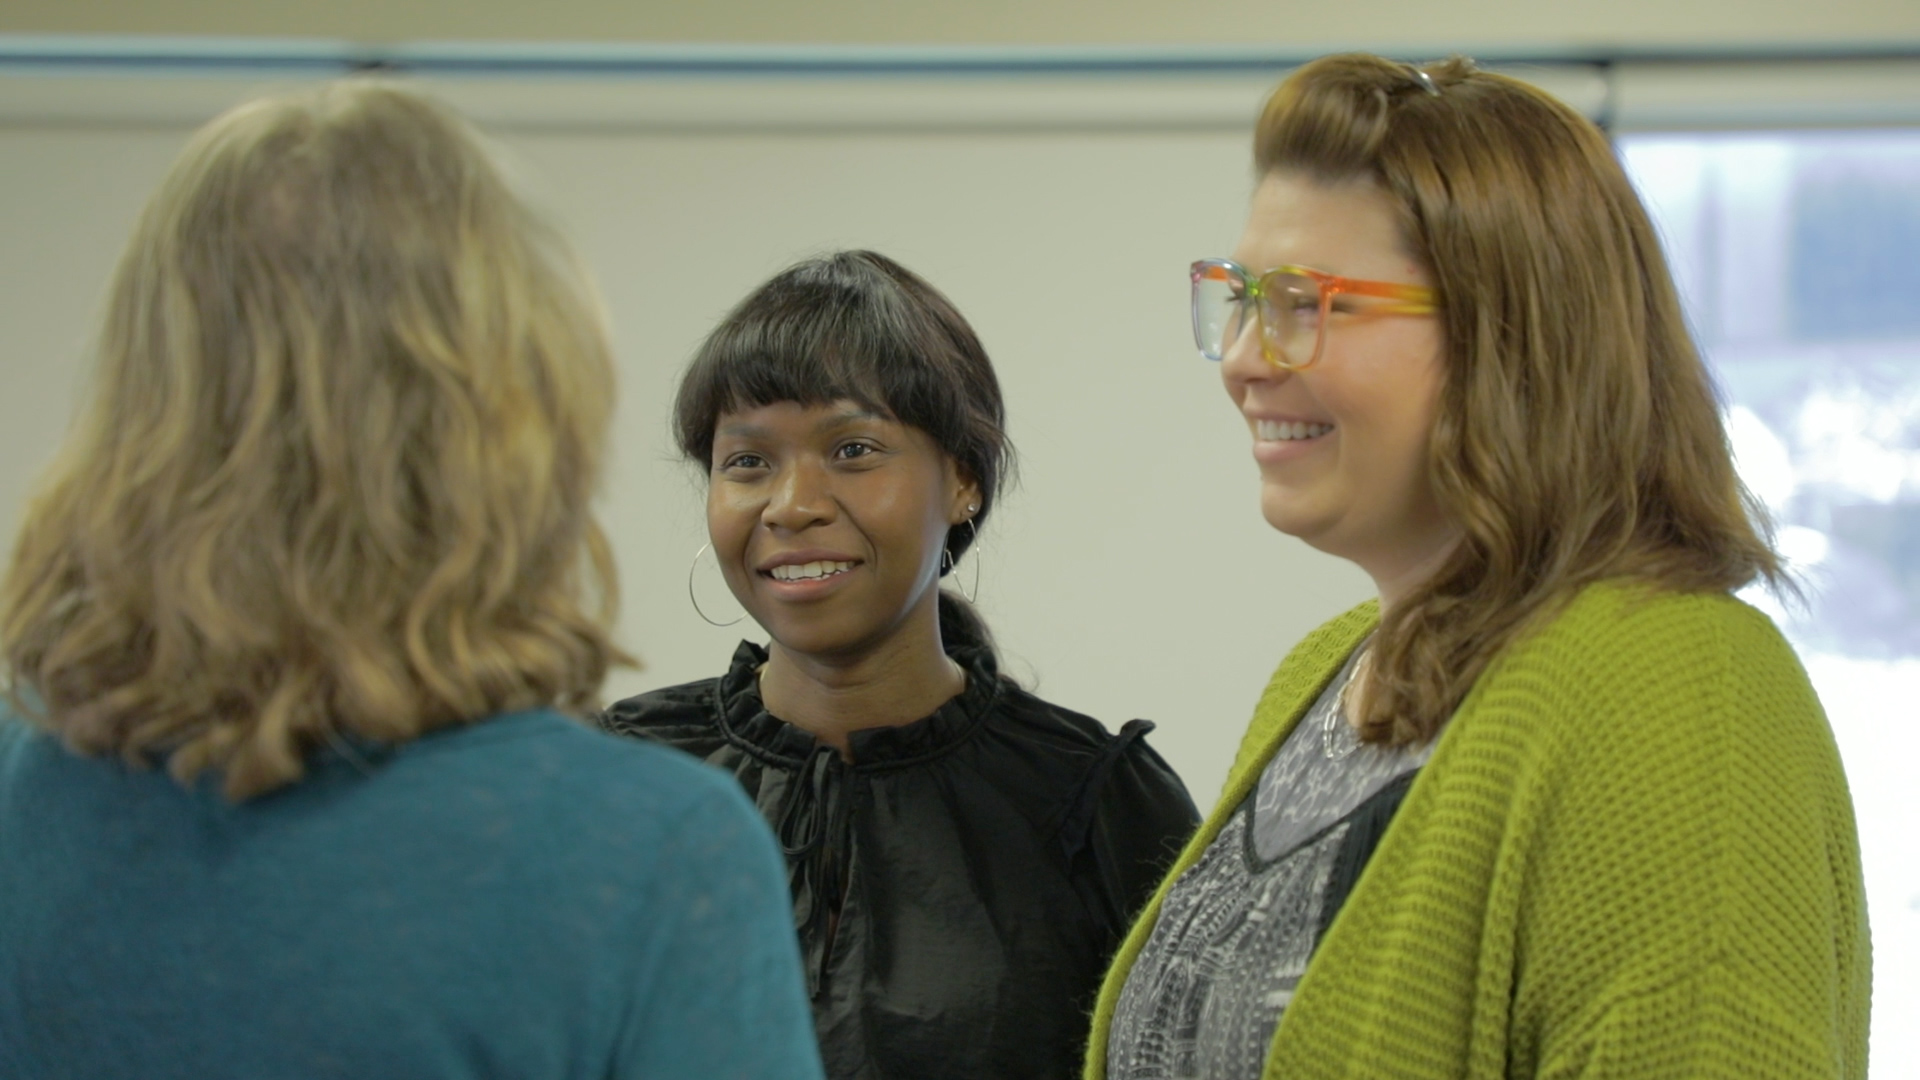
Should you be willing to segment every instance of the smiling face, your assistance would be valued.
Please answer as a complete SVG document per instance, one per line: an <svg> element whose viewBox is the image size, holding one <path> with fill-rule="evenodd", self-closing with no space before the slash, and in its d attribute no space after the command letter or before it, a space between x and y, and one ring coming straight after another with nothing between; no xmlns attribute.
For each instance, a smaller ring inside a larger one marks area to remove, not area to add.
<svg viewBox="0 0 1920 1080"><path fill-rule="evenodd" d="M817 407L785 402L722 414L715 428L707 506L709 535L731 590L781 647L806 656L857 656L871 652L917 619L936 620L937 581L947 529L972 516L969 507L981 503L978 489L924 432L857 404L843 401Z"/></svg>
<svg viewBox="0 0 1920 1080"><path fill-rule="evenodd" d="M1368 317L1368 299L1336 297L1319 362L1302 371L1285 371L1262 358L1258 331L1249 331L1225 349L1221 370L1226 389L1248 425L1261 475L1261 510L1272 527L1360 565L1380 584L1383 598L1443 558L1458 536L1438 504L1427 475L1427 449L1444 374L1442 325L1435 317L1399 316ZM1348 278L1431 286L1426 269L1404 248L1393 204L1369 182L1326 185L1293 173L1274 173L1261 182L1254 197L1247 226L1232 258L1255 275L1282 264L1306 266Z"/></svg>

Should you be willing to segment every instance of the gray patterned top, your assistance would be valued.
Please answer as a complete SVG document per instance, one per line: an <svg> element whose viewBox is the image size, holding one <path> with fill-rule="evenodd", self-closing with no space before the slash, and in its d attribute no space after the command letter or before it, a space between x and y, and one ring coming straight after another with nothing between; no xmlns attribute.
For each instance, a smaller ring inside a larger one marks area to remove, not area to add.
<svg viewBox="0 0 1920 1080"><path fill-rule="evenodd" d="M1194 865L1171 888L1152 934L1132 968L1116 1006L1108 1047L1108 1076L1115 1080L1255 1080L1260 1076L1274 1032L1314 949L1350 890L1433 744L1388 749L1359 743L1350 725L1335 717L1330 756L1325 725L1338 707L1339 689L1351 675L1358 649L1266 766L1256 787Z"/></svg>

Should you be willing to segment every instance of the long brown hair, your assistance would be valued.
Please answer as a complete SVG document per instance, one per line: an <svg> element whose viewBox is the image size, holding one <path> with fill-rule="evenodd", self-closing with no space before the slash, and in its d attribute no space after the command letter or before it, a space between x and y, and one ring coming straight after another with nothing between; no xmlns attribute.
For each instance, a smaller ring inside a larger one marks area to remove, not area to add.
<svg viewBox="0 0 1920 1080"><path fill-rule="evenodd" d="M1630 579L1673 591L1730 591L1758 578L1785 585L1759 506L1736 477L1711 378L1691 341L1655 231L1602 131L1545 92L1457 59L1416 68L1368 54L1320 58L1293 73L1268 100L1255 135L1255 162L1259 173L1291 172L1328 184L1371 180L1399 209L1404 243L1429 271L1442 299L1445 330L1445 384L1429 448L1430 483L1464 538L1446 565L1388 613L1377 634L1361 729L1369 741L1400 744L1432 736L1502 647L1585 585L1603 579Z"/></svg>
<svg viewBox="0 0 1920 1080"><path fill-rule="evenodd" d="M146 208L111 281L90 403L26 516L0 596L0 635L16 705L81 752L166 763L182 782L213 769L237 800L299 779L308 752L344 737L390 744L502 711L552 705L587 711L617 650L608 636L615 592L609 551L589 513L611 407L613 374L596 297L565 243L514 194L470 127L444 107L392 86L350 83L240 106L197 133Z"/></svg>

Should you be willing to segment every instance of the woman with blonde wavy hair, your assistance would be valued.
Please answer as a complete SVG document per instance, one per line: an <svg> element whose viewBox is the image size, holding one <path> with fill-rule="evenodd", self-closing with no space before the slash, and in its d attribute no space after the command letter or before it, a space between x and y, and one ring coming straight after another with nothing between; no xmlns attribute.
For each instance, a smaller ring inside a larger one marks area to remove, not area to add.
<svg viewBox="0 0 1920 1080"><path fill-rule="evenodd" d="M589 511L609 419L613 372L593 290L564 241L515 195L468 126L445 108L392 86L347 83L237 107L196 135L147 207L113 276L90 404L25 518L0 595L0 631L12 708L0 717L0 1074L9 1076L819 1076L777 852L753 808L727 779L670 753L603 735L578 722L618 652L609 637L613 566Z"/></svg>
<svg viewBox="0 0 1920 1080"><path fill-rule="evenodd" d="M1267 522L1366 571L1379 595L1315 631L1284 659L1260 701L1221 799L1122 945L1097 1005L1085 1075L1123 1080L1174 1077L1861 1077L1865 1071L1869 955L1852 810L1832 734L1800 664L1769 620L1730 594L1754 581L1786 585L1757 509L1734 473L1711 381L1691 342L1653 229L1601 131L1547 94L1459 59L1420 67L1349 54L1304 65L1271 96L1254 136L1258 183L1237 249L1192 265L1194 334L1249 428Z"/></svg>

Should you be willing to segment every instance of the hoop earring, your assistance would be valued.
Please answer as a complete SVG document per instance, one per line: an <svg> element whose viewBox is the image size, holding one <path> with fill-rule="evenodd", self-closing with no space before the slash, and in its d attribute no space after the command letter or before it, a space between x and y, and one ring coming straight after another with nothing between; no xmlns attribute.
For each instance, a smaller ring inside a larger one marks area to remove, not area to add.
<svg viewBox="0 0 1920 1080"><path fill-rule="evenodd" d="M980 562L977 552L978 541L977 530L973 519L969 518L965 523L968 527L970 536L968 549L976 552L973 560L974 572L973 588L971 592L963 589L956 589L964 599L970 603L974 603L979 592ZM942 567L943 575L953 572L957 565L957 560L953 558L950 550L943 550Z"/></svg>
<svg viewBox="0 0 1920 1080"><path fill-rule="evenodd" d="M716 627L728 627L736 624L746 617L747 612L744 610L732 620L724 622L714 620L704 612L698 601L694 585L694 580L699 559L710 549L711 543L704 544L696 553L689 567L688 594L693 607L703 620Z"/></svg>

